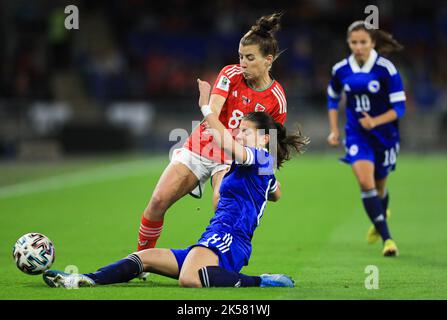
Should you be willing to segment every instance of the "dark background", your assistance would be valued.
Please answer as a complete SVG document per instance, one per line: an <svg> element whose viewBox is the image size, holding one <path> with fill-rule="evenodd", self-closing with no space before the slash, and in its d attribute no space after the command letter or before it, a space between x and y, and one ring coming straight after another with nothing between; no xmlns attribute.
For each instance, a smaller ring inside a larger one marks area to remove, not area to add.
<svg viewBox="0 0 447 320"><path fill-rule="evenodd" d="M0 158L9 160L60 157L70 153L141 150L154 153L164 152L174 144L167 139L170 131L176 128L191 130L191 120L198 120L196 78L201 78L213 82L220 69L227 64L238 63L238 46L240 38L261 15L284 11L282 29L277 35L283 53L273 65L273 76L284 86L288 101L288 126L299 122L312 139L312 150L326 150L325 139L328 132L326 114L326 90L332 65L350 54L346 42L346 29L352 21L366 18L365 7L371 3L379 7L379 27L392 33L404 46L404 51L389 56L402 75L407 97L407 115L401 122L403 147L416 153L447 151L447 95L447 1L353 1L349 0L287 1L187 1L183 0L171 1L116 0L108 1L1 1L0 27ZM79 30L66 30L64 8L72 3L79 8Z"/></svg>

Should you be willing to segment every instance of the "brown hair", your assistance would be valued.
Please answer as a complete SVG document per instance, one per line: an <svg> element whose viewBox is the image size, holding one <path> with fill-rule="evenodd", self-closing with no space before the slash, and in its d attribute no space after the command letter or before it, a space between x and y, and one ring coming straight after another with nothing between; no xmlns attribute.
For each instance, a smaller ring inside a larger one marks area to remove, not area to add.
<svg viewBox="0 0 447 320"><path fill-rule="evenodd" d="M353 22L348 28L347 33L347 39L353 31L363 30L367 32L375 43L375 47L379 54L386 55L396 51L399 51L403 49L403 47L398 41L394 39L392 34L382 30L374 28L374 26L361 20Z"/></svg>
<svg viewBox="0 0 447 320"><path fill-rule="evenodd" d="M274 13L267 16L263 16L257 20L255 25L253 25L249 31L241 38L240 44L244 46L249 45L259 45L260 51L264 57L271 54L275 60L279 55L279 46L277 41L274 35L280 28L280 20L283 14L284 13Z"/></svg>
<svg viewBox="0 0 447 320"><path fill-rule="evenodd" d="M244 116L244 120L253 122L258 130L265 130L265 134L270 134L270 130L276 130L277 138L277 168L280 168L284 162L290 159L293 150L300 154L304 153L306 145L310 144L310 139L302 134L302 133L298 128L296 132L287 135L286 127L279 123L276 123L270 115L264 112L252 112Z"/></svg>

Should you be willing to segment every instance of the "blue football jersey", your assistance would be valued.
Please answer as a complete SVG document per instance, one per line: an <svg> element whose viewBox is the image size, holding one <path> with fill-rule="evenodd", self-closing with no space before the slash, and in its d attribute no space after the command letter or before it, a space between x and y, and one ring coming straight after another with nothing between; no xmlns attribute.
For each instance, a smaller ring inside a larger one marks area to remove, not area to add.
<svg viewBox="0 0 447 320"><path fill-rule="evenodd" d="M220 189L220 197L214 217L211 219L210 224L207 229L222 230L230 232L235 235L249 247L251 252L251 241L254 231L259 224L264 212L269 193L273 192L278 188L274 174L274 162L272 157L266 149L262 149L246 147L247 155L247 160L242 164L232 163L230 170L226 173L222 181Z"/></svg>
<svg viewBox="0 0 447 320"><path fill-rule="evenodd" d="M347 136L361 135L373 145L378 145L388 147L395 145L399 140L399 135L398 120L382 125L378 126L373 129L368 131L361 126L359 119L363 117L362 112L366 112L372 117L380 115L393 108L396 112L399 118L403 116L405 112L405 101L406 99L401 78L399 73L391 61L381 56L373 49L368 59L362 67L359 66L353 55L335 64L332 69L332 77L327 89L329 109L337 109L343 91L346 96L346 108L347 120L345 129Z"/></svg>

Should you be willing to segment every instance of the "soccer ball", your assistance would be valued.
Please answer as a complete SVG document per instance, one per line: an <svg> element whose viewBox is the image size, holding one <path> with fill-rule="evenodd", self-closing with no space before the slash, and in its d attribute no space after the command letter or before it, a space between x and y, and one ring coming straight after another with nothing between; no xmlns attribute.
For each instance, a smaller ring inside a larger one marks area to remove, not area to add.
<svg viewBox="0 0 447 320"><path fill-rule="evenodd" d="M13 257L18 268L26 274L34 275L39 274L50 268L55 259L55 250L53 244L49 238L42 234L38 233L28 233L19 238L15 244L13 250Z"/></svg>

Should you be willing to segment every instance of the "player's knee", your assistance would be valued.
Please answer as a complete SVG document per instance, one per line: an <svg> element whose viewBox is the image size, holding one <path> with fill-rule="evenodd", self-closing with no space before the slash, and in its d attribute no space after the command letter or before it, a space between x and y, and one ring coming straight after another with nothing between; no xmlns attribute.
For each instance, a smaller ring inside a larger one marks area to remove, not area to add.
<svg viewBox="0 0 447 320"><path fill-rule="evenodd" d="M151 259L154 249L153 248L149 249L146 249L132 253L137 256L138 256L143 265L143 269L146 270L151 267Z"/></svg>
<svg viewBox="0 0 447 320"><path fill-rule="evenodd" d="M169 205L169 199L161 194L157 192L154 192L145 211L145 216L147 215L152 217L157 216L163 217L166 210Z"/></svg>
<svg viewBox="0 0 447 320"><path fill-rule="evenodd" d="M368 177L358 177L358 183L362 191L365 191L370 190L375 188L375 184L373 180L372 182Z"/></svg>
<svg viewBox="0 0 447 320"><path fill-rule="evenodd" d="M198 276L186 275L181 275L179 278L179 284L181 287L190 288L201 288L202 286L200 279Z"/></svg>

